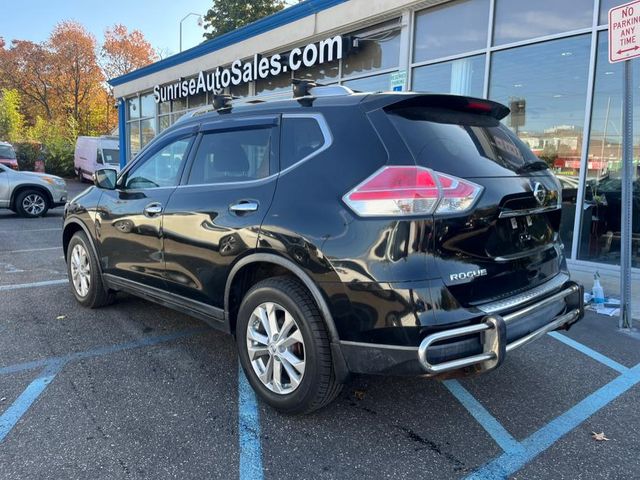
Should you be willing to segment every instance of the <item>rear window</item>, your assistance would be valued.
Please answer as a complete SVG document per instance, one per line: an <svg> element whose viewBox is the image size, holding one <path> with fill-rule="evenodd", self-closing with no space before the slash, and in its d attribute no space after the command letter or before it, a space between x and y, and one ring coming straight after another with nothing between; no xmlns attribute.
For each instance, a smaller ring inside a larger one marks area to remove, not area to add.
<svg viewBox="0 0 640 480"><path fill-rule="evenodd" d="M9 159L16 159L16 155L14 150L12 146L8 145L0 145L0 158Z"/></svg>
<svg viewBox="0 0 640 480"><path fill-rule="evenodd" d="M281 138L281 142L280 167L282 171L287 168L310 155L324 146L325 139L317 119L310 117L286 117L282 119Z"/></svg>
<svg viewBox="0 0 640 480"><path fill-rule="evenodd" d="M518 173L548 168L515 134L495 118L469 113L427 108L406 108L389 112L390 118L419 165L425 166L463 177L499 175L505 169Z"/></svg>
<svg viewBox="0 0 640 480"><path fill-rule="evenodd" d="M120 162L119 157L119 150L115 149L102 149L104 161L107 164L115 165L119 165Z"/></svg>

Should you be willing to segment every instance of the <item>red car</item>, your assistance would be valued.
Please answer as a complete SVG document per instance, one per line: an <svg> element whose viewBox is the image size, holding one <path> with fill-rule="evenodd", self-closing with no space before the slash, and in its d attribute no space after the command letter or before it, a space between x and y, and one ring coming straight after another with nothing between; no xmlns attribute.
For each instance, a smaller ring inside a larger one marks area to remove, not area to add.
<svg viewBox="0 0 640 480"><path fill-rule="evenodd" d="M19 170L18 164L15 151L12 145L8 143L4 142L0 142L0 163L14 170Z"/></svg>

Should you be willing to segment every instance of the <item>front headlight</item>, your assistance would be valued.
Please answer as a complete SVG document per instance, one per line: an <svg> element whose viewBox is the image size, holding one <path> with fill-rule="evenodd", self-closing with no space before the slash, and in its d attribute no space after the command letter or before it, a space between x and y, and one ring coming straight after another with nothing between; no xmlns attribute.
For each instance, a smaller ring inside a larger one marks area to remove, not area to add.
<svg viewBox="0 0 640 480"><path fill-rule="evenodd" d="M64 186L67 184L66 183L63 179L55 177L48 177L44 176L46 177L42 177L43 180L52 185L60 186Z"/></svg>

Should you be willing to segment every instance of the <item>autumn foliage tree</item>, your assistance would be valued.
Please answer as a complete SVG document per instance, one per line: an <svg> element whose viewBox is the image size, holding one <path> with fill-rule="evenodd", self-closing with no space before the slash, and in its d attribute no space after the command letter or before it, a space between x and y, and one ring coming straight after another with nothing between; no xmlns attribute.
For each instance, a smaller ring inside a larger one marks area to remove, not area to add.
<svg viewBox="0 0 640 480"><path fill-rule="evenodd" d="M73 166L73 148L77 135L98 135L110 133L117 123L117 115L114 109L115 101L105 80L141 67L155 60L156 54L141 32L135 30L129 33L123 25L116 25L106 31L103 45L99 46L95 37L80 24L73 21L65 21L58 24L45 42L37 43L25 40L13 40L9 43L0 37L0 88L10 93L7 97L19 106L23 122L22 131L12 135L22 140L39 142L51 155L52 163L60 161L59 171L64 172Z"/></svg>
<svg viewBox="0 0 640 480"><path fill-rule="evenodd" d="M114 78L120 76L147 65L152 62L158 59L158 55L144 36L139 30L128 31L124 25L118 24L105 31L105 39L101 51L101 55L103 70L107 78Z"/></svg>

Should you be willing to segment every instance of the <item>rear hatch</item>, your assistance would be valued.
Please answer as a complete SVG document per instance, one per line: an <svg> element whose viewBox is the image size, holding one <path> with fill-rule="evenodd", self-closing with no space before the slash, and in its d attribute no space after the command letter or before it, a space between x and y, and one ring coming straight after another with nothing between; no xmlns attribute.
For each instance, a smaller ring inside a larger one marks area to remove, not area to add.
<svg viewBox="0 0 640 480"><path fill-rule="evenodd" d="M472 209L460 214L435 215L434 232L435 265L445 284L460 303L466 306L487 302L532 288L555 276L561 270L563 259L558 233L560 224L560 184L544 162L534 155L524 142L498 121L509 113L506 107L486 100L444 95L420 95L403 100L385 108L391 121L413 155L417 165L479 185L482 191Z"/></svg>

